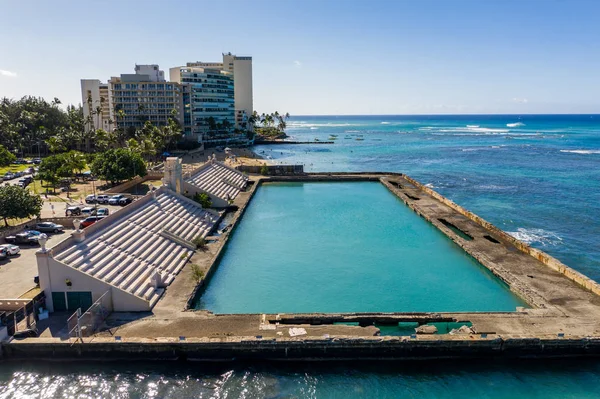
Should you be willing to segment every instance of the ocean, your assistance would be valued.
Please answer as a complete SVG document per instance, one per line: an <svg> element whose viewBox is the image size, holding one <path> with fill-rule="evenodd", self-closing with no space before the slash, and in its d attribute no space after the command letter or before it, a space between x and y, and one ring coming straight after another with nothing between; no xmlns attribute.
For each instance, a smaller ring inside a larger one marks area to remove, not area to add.
<svg viewBox="0 0 600 399"><path fill-rule="evenodd" d="M288 122L288 134L299 141L327 140L335 134L335 144L257 146L255 150L276 163L303 163L307 171L387 171L402 172L414 177L520 239L544 251L600 282L600 115L542 115L530 116L504 115L493 116L295 116ZM458 361L401 365L349 363L344 364L203 366L191 364L114 363L62 364L38 364L10 363L0 365L0 398L79 397L184 398L190 397L233 398L449 398L464 396L479 398L600 398L600 360L557 361L486 362Z"/></svg>

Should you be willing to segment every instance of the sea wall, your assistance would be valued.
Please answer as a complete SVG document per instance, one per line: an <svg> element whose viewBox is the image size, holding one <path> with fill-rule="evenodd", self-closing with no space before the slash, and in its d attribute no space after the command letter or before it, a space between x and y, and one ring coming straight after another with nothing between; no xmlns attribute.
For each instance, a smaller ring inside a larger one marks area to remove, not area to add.
<svg viewBox="0 0 600 399"><path fill-rule="evenodd" d="M600 296L600 284L569 267L553 257L540 250L533 248L503 231L487 221L441 195L435 191L423 185L419 182L405 175L401 176L416 187L476 223L499 236L504 240L511 244L521 251L535 258L553 270L558 272L595 294Z"/></svg>
<svg viewBox="0 0 600 399"><path fill-rule="evenodd" d="M267 175L300 175L304 174L304 170L303 165L266 165ZM262 174L264 166L241 165L236 167L236 169L242 172L253 174Z"/></svg>
<svg viewBox="0 0 600 399"><path fill-rule="evenodd" d="M499 336L494 335L483 338L467 335L463 336L407 337L372 337L358 338L349 336L330 338L313 337L264 339L256 337L186 339L182 338L127 339L95 337L91 342L73 344L67 340L41 338L18 340L2 343L0 352L5 360L16 360L20 359L37 360L177 360L212 361L229 362L243 360L319 361L324 360L427 360L454 358L532 358L600 356L600 339L576 336L565 338L554 336L539 337Z"/></svg>

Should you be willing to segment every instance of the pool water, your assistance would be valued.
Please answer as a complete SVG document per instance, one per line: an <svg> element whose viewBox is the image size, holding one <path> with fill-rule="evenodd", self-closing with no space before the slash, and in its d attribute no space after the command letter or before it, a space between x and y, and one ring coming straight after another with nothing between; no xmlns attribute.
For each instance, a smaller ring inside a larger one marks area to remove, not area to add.
<svg viewBox="0 0 600 399"><path fill-rule="evenodd" d="M377 182L326 182L320 183L267 183L258 189L239 225L233 234L217 269L204 293L197 302L196 307L217 313L368 312L475 311L514 311L517 306L526 306L505 285L436 228L413 212L384 186Z"/></svg>

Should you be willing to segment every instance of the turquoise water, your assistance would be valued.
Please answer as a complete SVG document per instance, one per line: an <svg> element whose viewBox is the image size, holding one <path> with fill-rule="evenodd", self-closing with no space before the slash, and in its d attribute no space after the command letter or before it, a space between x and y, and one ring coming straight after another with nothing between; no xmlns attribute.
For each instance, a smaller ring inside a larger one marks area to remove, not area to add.
<svg viewBox="0 0 600 399"><path fill-rule="evenodd" d="M524 306L501 282L432 225L417 215L383 185L376 182L335 182L331 183L278 183L262 185L257 191L233 236L219 265L197 307L221 313L338 312L446 311L514 311L516 306Z"/></svg>
<svg viewBox="0 0 600 399"><path fill-rule="evenodd" d="M289 134L300 140L327 139L331 133L339 135L335 145L274 145L256 147L275 162L306 164L307 171L365 171L382 170L408 173L516 236L547 252L596 280L600 280L600 115L532 115L466 116L346 116L294 117L290 122ZM210 397L215 398L413 398L418 399L467 397L489 399L579 399L600 397L600 360L520 361L501 363L492 360L481 362L460 361L413 364L398 367L388 363L367 367L363 363L259 366L251 367L214 366L202 368L193 364L153 363L41 364L0 364L0 398L71 398L75 397L164 398ZM354 140L359 133L365 140Z"/></svg>

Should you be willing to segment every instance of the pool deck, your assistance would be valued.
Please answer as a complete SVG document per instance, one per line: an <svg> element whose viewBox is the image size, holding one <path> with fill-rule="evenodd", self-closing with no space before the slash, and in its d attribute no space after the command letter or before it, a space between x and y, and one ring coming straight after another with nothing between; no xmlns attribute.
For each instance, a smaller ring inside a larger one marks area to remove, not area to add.
<svg viewBox="0 0 600 399"><path fill-rule="evenodd" d="M116 357L124 354L128 356L171 358L191 358L203 360L230 360L234 358L293 359L321 359L386 358L395 359L487 356L567 356L600 355L600 285L538 250L530 248L473 214L405 175L386 173L322 173L300 176L250 177L254 184L239 194L234 203L239 208L232 220L232 228L222 235L214 238L205 252L199 251L190 261L201 266L209 280L231 233L244 214L246 208L260 184L272 181L379 181L415 212L430 222L509 286L511 290L530 305L526 308L517 308L514 312L416 313L268 314L215 315L207 311L189 309L189 305L204 285L197 287L187 266L177 277L150 314L114 313L107 321L107 328L82 344L70 345L69 341L54 337L16 340L2 346L2 351L9 357L48 357L62 354L66 357L103 357L109 350ZM419 322L470 321L473 333L452 335L418 335L411 337L377 336L379 330L372 324L391 325L402 321ZM296 337L293 328L303 328L305 334ZM332 324L341 322L359 323L354 326Z"/></svg>

